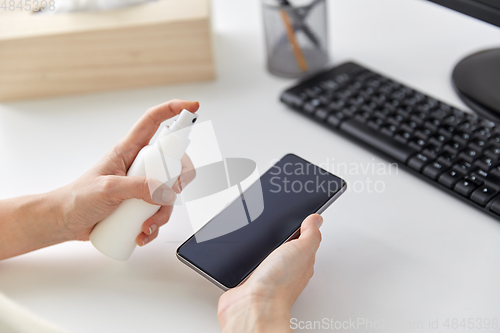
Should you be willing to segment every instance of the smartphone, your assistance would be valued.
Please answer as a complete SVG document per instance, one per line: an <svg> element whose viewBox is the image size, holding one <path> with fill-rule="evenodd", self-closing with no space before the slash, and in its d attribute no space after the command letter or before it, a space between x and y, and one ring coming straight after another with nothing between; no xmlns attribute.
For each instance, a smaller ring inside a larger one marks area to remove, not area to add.
<svg viewBox="0 0 500 333"><path fill-rule="evenodd" d="M227 290L238 286L244 282L266 257L282 244L299 236L301 223L309 215L315 213L320 214L345 192L347 187L345 181L323 169L293 154L288 154L280 160L244 191L239 197L213 218L177 249L177 258L223 290ZM227 233L221 232L219 237L201 237L208 230L228 229L233 231ZM256 206L255 202L260 202L264 205L261 210L249 209ZM242 206L247 214L235 214Z"/></svg>

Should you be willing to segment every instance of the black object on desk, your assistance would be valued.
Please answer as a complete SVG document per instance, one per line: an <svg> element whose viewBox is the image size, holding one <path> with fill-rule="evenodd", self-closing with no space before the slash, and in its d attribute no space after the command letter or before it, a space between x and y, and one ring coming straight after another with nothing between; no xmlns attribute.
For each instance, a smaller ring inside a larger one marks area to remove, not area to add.
<svg viewBox="0 0 500 333"><path fill-rule="evenodd" d="M500 122L500 96L498 92L500 91L500 49L498 48L481 52L471 55L464 59L455 67L452 78L455 89L462 100L473 110L477 113L494 121ZM500 1L496 0L428 0L433 2L497 26L500 27Z"/></svg>
<svg viewBox="0 0 500 333"><path fill-rule="evenodd" d="M351 62L321 73L285 91L281 96L281 101L297 111L375 151L404 168L415 175L488 214L500 220L500 126L482 117L464 112L356 64Z"/></svg>

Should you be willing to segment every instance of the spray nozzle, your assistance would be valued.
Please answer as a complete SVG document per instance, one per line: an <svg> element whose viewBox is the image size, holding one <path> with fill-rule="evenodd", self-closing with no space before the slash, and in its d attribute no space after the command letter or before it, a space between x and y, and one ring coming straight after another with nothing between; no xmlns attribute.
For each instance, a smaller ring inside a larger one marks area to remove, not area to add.
<svg viewBox="0 0 500 333"><path fill-rule="evenodd" d="M197 113L192 113L186 110L182 110L178 117L170 127L170 131L176 131L186 127L190 126L196 122L198 117Z"/></svg>

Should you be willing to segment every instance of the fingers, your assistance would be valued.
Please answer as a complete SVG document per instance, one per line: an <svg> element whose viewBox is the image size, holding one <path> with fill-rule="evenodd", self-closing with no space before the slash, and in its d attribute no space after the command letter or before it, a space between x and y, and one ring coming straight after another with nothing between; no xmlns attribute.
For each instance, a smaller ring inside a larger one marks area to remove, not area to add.
<svg viewBox="0 0 500 333"><path fill-rule="evenodd" d="M149 243L157 237L159 233L159 228L168 222L173 210L173 206L163 206L158 212L143 223L142 230L143 232L137 236L136 241L137 245L143 246Z"/></svg>
<svg viewBox="0 0 500 333"><path fill-rule="evenodd" d="M319 247L322 239L321 233L319 229L323 222L323 218L317 214L312 214L303 221L301 228L301 232L300 237L296 240L312 250L315 253Z"/></svg>
<svg viewBox="0 0 500 333"><path fill-rule="evenodd" d="M173 210L173 206L171 205L169 206L165 206L161 207L159 211L143 223L142 232L146 235L151 235L162 226L167 223L171 215Z"/></svg>
<svg viewBox="0 0 500 333"><path fill-rule="evenodd" d="M181 173L178 179L172 187L173 190L178 194L192 181L193 181L196 176L196 171L193 164L191 160L187 154L183 154L185 155L181 158L182 168Z"/></svg>
<svg viewBox="0 0 500 333"><path fill-rule="evenodd" d="M184 109L185 109L191 112L197 112L200 103L180 100L173 100L151 108L142 116L125 137L119 142L115 148L117 154L121 156L125 163L127 170L129 167L141 148L148 144L162 122L179 114Z"/></svg>
<svg viewBox="0 0 500 333"><path fill-rule="evenodd" d="M101 185L100 191L105 197L107 201L115 204L120 203L125 200L134 198L143 200L149 203L157 205L173 205L177 197L174 191L160 182L150 178L140 177L118 176L102 176L100 181Z"/></svg>
<svg viewBox="0 0 500 333"><path fill-rule="evenodd" d="M140 246L143 246L147 244L153 240L158 236L159 230L155 230L151 235L147 235L143 233L140 234L136 239L136 244Z"/></svg>

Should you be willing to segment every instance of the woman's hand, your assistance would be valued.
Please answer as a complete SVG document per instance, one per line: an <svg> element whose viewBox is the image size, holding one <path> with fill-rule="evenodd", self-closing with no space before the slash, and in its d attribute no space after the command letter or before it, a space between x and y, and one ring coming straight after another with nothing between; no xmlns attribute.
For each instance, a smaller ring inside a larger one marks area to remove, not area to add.
<svg viewBox="0 0 500 333"><path fill-rule="evenodd" d="M167 222L172 212L177 193L194 178L193 166L187 154L182 159L183 170L180 177L171 189L161 184L162 193L152 199L148 186L157 189L160 182L144 177L126 177L127 171L141 149L148 144L162 122L177 115L184 109L194 113L199 109L199 103L179 100L173 100L150 109L143 115L126 136L91 169L74 182L64 187L48 193L0 201L0 259L3 259L69 240L88 240L94 226L108 216L125 200L134 198L141 199L149 203L163 206L156 214L143 223L142 233L135 240L141 247L157 237L159 228Z"/></svg>
<svg viewBox="0 0 500 333"><path fill-rule="evenodd" d="M291 332L290 325L290 309L313 275L315 255L321 241L321 234L319 230L323 220L320 215L315 214L308 217L302 224L300 237L281 246L268 256L259 266L245 283L238 287L228 291L221 296L219 301L218 312L219 321L223 332Z"/></svg>
<svg viewBox="0 0 500 333"><path fill-rule="evenodd" d="M159 228L168 221L173 209L173 204L176 199L176 193L180 193L182 187L191 181L194 176L194 172L186 172L194 169L190 159L186 154L182 159L182 174L172 188L162 185L162 195L155 196L153 201L149 188L158 188L158 181L141 177L125 177L128 169L141 149L148 144L162 122L177 115L184 109L194 113L199 109L199 103L177 100L173 100L150 109L144 114L125 137L96 165L73 183L59 190L60 199L65 203L63 222L67 229L70 239L87 240L94 226L108 216L125 200L134 198L143 200L149 203L162 206L156 214L144 222L141 234L137 237L136 241L139 246L143 246L157 237Z"/></svg>

